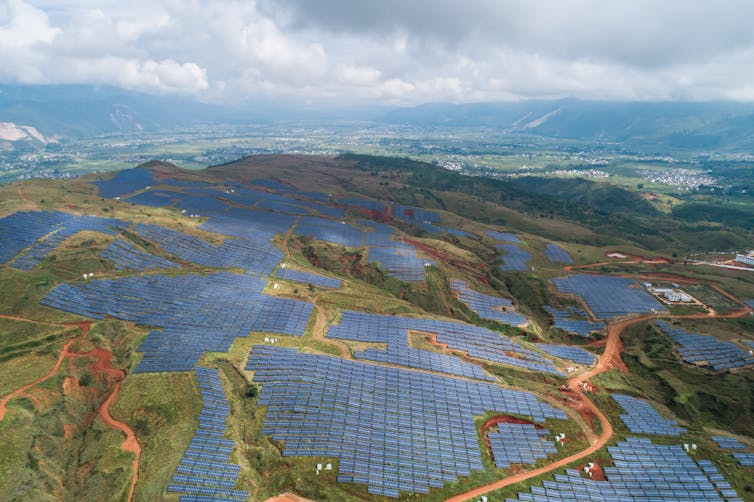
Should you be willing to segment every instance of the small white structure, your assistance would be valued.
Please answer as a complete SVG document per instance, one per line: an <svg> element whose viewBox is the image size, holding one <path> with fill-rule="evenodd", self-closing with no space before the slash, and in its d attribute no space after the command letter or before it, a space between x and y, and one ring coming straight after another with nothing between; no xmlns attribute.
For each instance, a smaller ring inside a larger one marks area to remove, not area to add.
<svg viewBox="0 0 754 502"><path fill-rule="evenodd" d="M736 254L736 256L735 261L746 265L754 266L754 250L753 250L751 251L750 251L746 254Z"/></svg>

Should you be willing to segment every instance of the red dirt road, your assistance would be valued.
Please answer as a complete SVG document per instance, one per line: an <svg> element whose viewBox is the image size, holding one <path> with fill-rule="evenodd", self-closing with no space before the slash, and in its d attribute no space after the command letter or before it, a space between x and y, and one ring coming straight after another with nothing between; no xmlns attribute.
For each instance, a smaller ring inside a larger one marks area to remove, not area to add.
<svg viewBox="0 0 754 502"><path fill-rule="evenodd" d="M490 492L530 479L568 465L595 453L607 444L614 432L610 421L592 401L583 393L582 386L591 378L611 368L625 369L621 357L622 342L620 336L625 329L634 324L651 319L668 318L710 318L708 314L701 313L685 316L649 315L617 322L609 327L605 348L596 365L591 369L570 379L567 384L569 391L577 397L579 401L599 419L602 429L600 434L588 448L572 455L542 467L529 471L522 472L449 498L445 502L461 502L471 499L475 499ZM753 311L748 307L728 314L713 316L717 318L733 318L742 317ZM726 293L730 298L736 298Z"/></svg>
<svg viewBox="0 0 754 502"><path fill-rule="evenodd" d="M107 380L114 382L112 391L99 408L96 413L108 426L124 433L126 437L120 449L134 453L132 482L129 490L128 501L132 500L138 476L141 448L132 429L126 423L116 420L110 413L109 408L118 398L121 385L126 376L125 371L112 367L112 351L100 348L95 348L85 353L71 352L70 347L77 341L84 337L89 330L89 323L82 323L74 325L81 329L81 334L67 342L64 346L53 368L47 373L34 381L22 386L0 399L0 422L4 417L7 411L7 403L12 399L21 395L29 389L45 381L56 374L65 358L92 357L96 358L96 362L92 363L91 370L104 375ZM66 436L70 435L72 430L70 426L64 427ZM31 320L20 318L13 318L14 320L32 322Z"/></svg>

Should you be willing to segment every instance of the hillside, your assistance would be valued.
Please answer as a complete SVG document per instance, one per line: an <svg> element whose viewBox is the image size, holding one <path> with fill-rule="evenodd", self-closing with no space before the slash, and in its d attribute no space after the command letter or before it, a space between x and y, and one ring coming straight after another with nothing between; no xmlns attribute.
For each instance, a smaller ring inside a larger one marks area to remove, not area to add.
<svg viewBox="0 0 754 502"><path fill-rule="evenodd" d="M407 159L363 156L260 155L194 172L157 159L135 168L71 180L33 180L0 186L0 413L0 492L22 500L99 500L104 492L116 500L266 500L287 492L316 501L463 500L488 497L529 499L549 485L573 493L586 483L607 498L627 476L649 477L669 461L683 471L673 489L690 499L701 490L721 500L752 493L752 469L730 455L729 445L740 442L740 453L753 451L754 375L752 308L742 300L754 298L754 273L690 265L672 258L691 231L669 215L659 215L632 192L592 182L540 183L523 177L513 182L466 177ZM669 288L691 299L678 302L662 295ZM644 483L635 492L650 499L653 488ZM697 230L701 243L718 232ZM628 466L622 460L633 451L642 453ZM699 446L691 453L678 446L685 443ZM654 221L655 235L642 233Z"/></svg>

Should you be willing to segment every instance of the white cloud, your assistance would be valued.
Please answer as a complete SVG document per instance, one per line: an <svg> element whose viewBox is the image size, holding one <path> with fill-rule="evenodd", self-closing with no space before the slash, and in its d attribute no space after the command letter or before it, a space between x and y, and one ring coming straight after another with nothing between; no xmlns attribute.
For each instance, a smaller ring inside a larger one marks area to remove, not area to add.
<svg viewBox="0 0 754 502"><path fill-rule="evenodd" d="M754 12L754 3L743 0L688 2L684 0L615 2L588 0L531 2L527 0L383 0L379 2L345 2L333 0L130 0L0 0L0 80L8 82L111 84L149 92L190 93L210 100L266 99L333 100L339 103L377 102L411 104L429 101L468 101L573 96L590 99L754 99L754 31L748 27Z"/></svg>

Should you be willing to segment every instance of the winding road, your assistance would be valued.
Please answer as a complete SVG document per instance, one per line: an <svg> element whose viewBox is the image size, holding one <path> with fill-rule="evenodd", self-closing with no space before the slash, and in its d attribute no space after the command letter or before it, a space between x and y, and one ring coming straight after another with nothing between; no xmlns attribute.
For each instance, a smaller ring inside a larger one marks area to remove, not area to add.
<svg viewBox="0 0 754 502"><path fill-rule="evenodd" d="M621 356L622 345L621 334L629 326L652 319L734 318L739 318L751 313L753 309L719 287L712 285L717 291L740 304L742 308L727 314L709 314L705 313L675 316L658 314L647 315L619 321L609 324L604 351L594 367L568 380L567 385L569 391L579 399L582 405L596 416L602 427L602 431L591 443L589 447L574 454L536 469L519 473L448 498L445 502L461 502L480 497L491 492L553 471L583 459L595 453L605 446L613 435L614 431L612 425L607 417L584 393L582 386L591 378L609 369L623 367ZM589 266L583 266L579 268L588 268ZM601 264L594 264L590 266L596 266Z"/></svg>

